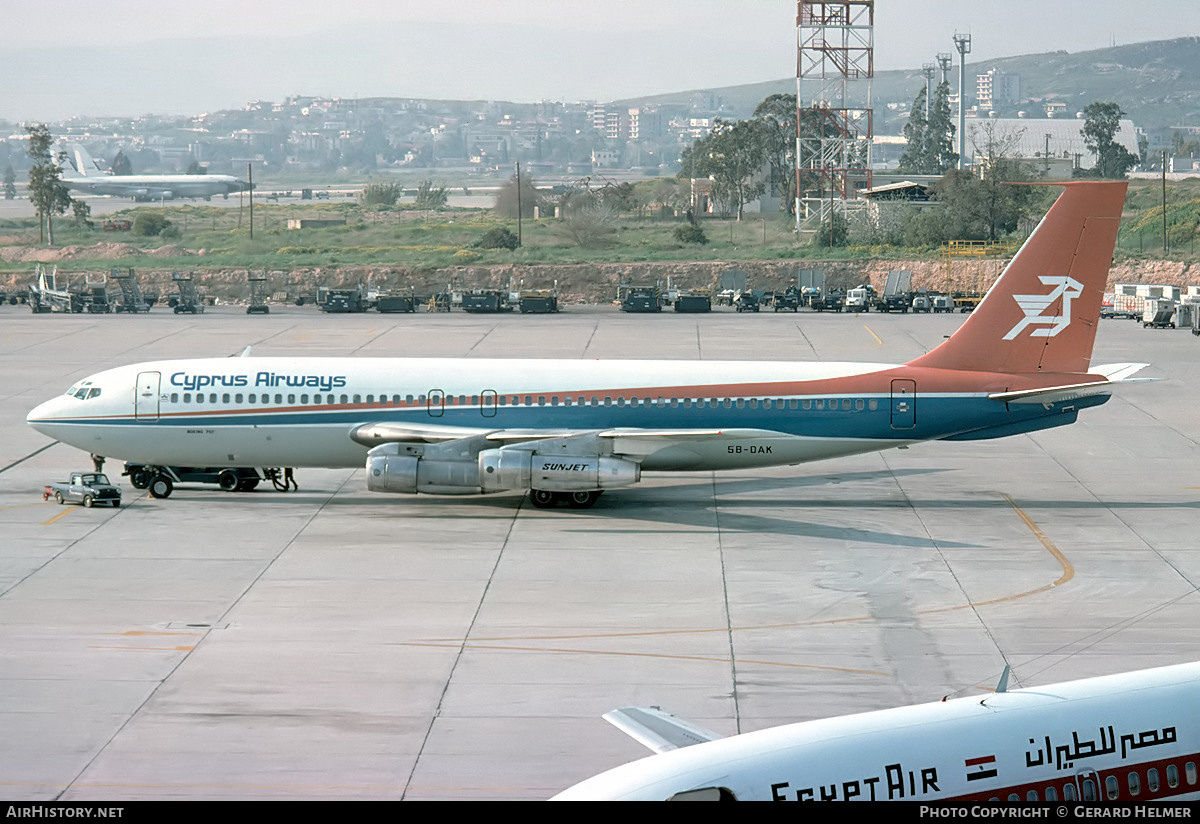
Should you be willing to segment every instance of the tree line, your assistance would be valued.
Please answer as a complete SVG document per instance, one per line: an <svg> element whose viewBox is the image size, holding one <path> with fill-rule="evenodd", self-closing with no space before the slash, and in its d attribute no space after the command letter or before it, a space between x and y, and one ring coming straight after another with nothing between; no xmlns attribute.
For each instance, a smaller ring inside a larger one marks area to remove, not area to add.
<svg viewBox="0 0 1200 824"><path fill-rule="evenodd" d="M897 210L895 218L849 221L842 217L841 225L830 225L816 236L824 246L863 242L913 246L936 245L955 238L995 241L1018 230L1023 222L1044 209L1044 192L1008 184L1035 180L1042 172L1016 153L1021 135L1003 132L993 120L976 120L970 136L976 172L957 171L959 158L955 149L956 127L951 113L949 84L944 80L935 87L932 100L927 101L924 87L916 94L904 132L907 144L898 166L898 172L942 177L928 188L933 207ZM796 169L797 113L794 95L774 94L761 102L750 119L738 121L717 120L710 132L682 151L680 178L710 177L714 202L721 213L741 219L744 205L769 190L781 198L780 210L794 216ZM1115 139L1124 113L1116 102L1096 102L1086 107L1081 132L1085 144L1098 158L1093 168L1074 170L1074 176L1119 180L1140 160ZM828 128L812 110L800 110L800 140L819 136L821 128Z"/></svg>

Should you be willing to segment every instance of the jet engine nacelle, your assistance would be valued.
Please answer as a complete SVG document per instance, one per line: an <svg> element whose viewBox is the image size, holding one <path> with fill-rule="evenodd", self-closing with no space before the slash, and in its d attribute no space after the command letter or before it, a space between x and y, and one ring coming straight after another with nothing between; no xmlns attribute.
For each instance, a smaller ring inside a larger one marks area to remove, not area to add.
<svg viewBox="0 0 1200 824"><path fill-rule="evenodd" d="M366 466L368 490L374 492L417 494L474 494L533 489L556 492L594 491L631 485L640 481L640 465L624 459L591 455L540 455L528 450L492 449L480 451L477 459L450 456L445 453L430 456L397 443L386 443L368 451Z"/></svg>
<svg viewBox="0 0 1200 824"><path fill-rule="evenodd" d="M478 480L484 493L515 489L532 489L567 492L574 491L592 491L632 485L640 481L640 465L624 459L591 455L541 455L526 450L494 449L480 452Z"/></svg>
<svg viewBox="0 0 1200 824"><path fill-rule="evenodd" d="M369 451L366 465L368 491L389 493L462 494L478 494L482 491L480 487L478 461L426 459L422 457L397 454L396 444L388 444Z"/></svg>

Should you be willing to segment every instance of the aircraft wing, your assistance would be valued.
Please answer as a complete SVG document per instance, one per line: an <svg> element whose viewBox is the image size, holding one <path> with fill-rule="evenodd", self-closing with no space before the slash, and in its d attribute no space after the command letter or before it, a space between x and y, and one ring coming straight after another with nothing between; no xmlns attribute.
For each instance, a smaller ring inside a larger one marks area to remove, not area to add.
<svg viewBox="0 0 1200 824"><path fill-rule="evenodd" d="M407 424L374 423L358 426L349 433L354 441L371 447L387 443L440 443L470 437L483 437L489 440L504 441L508 440L517 441L536 438L557 437L574 434L571 430L554 431L550 430L501 430L485 427L468 427L433 424Z"/></svg>
<svg viewBox="0 0 1200 824"><path fill-rule="evenodd" d="M518 445L522 443L534 443L551 439L571 440L596 439L610 442L612 453L632 456L646 455L668 446L691 443L719 438L788 437L785 433L751 428L717 429L656 429L616 428L603 430L539 429L496 429L428 424L415 425L409 424L378 423L361 425L351 431L350 437L357 442L372 447L387 443L443 443L466 438L479 438L497 445Z"/></svg>
<svg viewBox="0 0 1200 824"><path fill-rule="evenodd" d="M719 739L723 736L663 711L655 707L631 707L614 710L604 715L604 719L653 751L659 753Z"/></svg>
<svg viewBox="0 0 1200 824"><path fill-rule="evenodd" d="M1107 380L1087 382L1034 389L988 394L990 399L1012 404L1047 404L1071 400L1095 395L1110 394L1121 384L1149 382L1156 379L1130 377L1148 364L1138 363L1121 363L1096 367L1090 370L1094 373L1104 375Z"/></svg>

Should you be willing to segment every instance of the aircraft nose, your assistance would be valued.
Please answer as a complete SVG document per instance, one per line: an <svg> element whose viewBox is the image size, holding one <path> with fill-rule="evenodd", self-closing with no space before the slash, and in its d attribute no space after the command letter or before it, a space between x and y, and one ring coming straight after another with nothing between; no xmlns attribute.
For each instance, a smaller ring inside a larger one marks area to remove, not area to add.
<svg viewBox="0 0 1200 824"><path fill-rule="evenodd" d="M54 425L60 416L61 400L55 397L38 405L28 413L26 420L28 424L40 433L55 437L53 433Z"/></svg>

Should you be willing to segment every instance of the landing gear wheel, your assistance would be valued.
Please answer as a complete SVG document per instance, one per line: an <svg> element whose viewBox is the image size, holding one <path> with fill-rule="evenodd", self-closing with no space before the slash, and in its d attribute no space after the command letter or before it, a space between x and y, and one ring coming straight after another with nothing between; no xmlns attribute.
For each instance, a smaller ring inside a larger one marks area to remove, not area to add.
<svg viewBox="0 0 1200 824"><path fill-rule="evenodd" d="M534 489L530 491L530 500L536 508L546 509L554 507L557 503L558 499L558 495L551 491Z"/></svg>
<svg viewBox="0 0 1200 824"><path fill-rule="evenodd" d="M603 492L598 490L596 491L577 491L565 494L566 500L571 508L580 509L584 509L589 508L594 505Z"/></svg>
<svg viewBox="0 0 1200 824"><path fill-rule="evenodd" d="M233 491L239 488L239 479L236 471L232 469L225 469L218 473L218 484L221 489L225 491Z"/></svg>
<svg viewBox="0 0 1200 824"><path fill-rule="evenodd" d="M143 470L130 473L130 481L132 486L136 489L146 489L149 485L152 476L147 472Z"/></svg>
<svg viewBox="0 0 1200 824"><path fill-rule="evenodd" d="M246 492L255 489L259 483L259 479L241 479L236 487L237 491Z"/></svg>
<svg viewBox="0 0 1200 824"><path fill-rule="evenodd" d="M170 479L163 475L158 475L153 478L149 485L149 493L150 497L164 499L169 497L173 490L173 485Z"/></svg>

